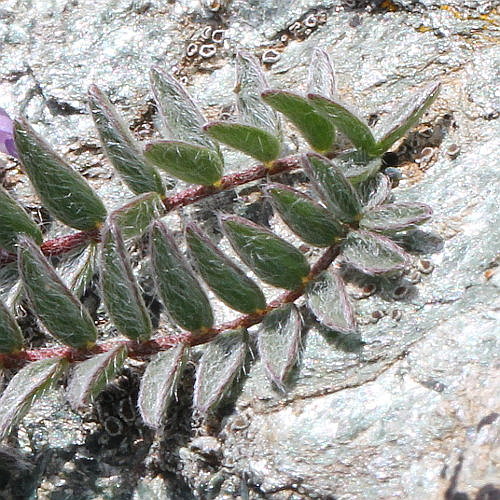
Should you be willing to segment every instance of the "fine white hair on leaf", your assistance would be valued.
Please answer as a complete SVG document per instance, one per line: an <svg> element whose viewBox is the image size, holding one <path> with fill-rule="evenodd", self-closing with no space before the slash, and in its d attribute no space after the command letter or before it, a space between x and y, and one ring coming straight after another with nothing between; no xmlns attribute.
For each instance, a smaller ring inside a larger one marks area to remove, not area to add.
<svg viewBox="0 0 500 500"><path fill-rule="evenodd" d="M288 304L273 311L266 316L259 330L257 343L259 354L265 369L268 377L280 390L285 391L285 384L286 378L297 361L299 350L302 324L299 312L295 305Z"/></svg>
<svg viewBox="0 0 500 500"><path fill-rule="evenodd" d="M216 405L223 396L229 389L234 379L243 367L247 351L246 330L233 330L220 335L216 339L206 346L205 350L200 360L196 374L196 380L194 388L194 406L203 414Z"/></svg>

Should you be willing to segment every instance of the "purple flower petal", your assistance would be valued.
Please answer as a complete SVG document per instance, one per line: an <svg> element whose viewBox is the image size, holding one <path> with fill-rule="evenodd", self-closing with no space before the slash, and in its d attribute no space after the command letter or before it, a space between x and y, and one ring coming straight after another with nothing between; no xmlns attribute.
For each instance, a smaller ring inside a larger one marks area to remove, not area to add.
<svg viewBox="0 0 500 500"><path fill-rule="evenodd" d="M18 158L18 154L14 140L14 133L13 122L7 113L3 108L0 108L0 151L7 154Z"/></svg>

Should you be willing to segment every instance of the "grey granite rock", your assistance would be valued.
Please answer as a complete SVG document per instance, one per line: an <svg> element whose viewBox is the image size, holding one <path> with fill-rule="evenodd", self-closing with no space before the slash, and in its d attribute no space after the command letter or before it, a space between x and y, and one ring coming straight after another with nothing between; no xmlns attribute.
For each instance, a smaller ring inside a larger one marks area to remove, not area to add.
<svg viewBox="0 0 500 500"><path fill-rule="evenodd" d="M498 159L499 133L498 16L493 1L396 0L389 2L295 1L225 1L218 13L210 8L214 2L100 0L82 3L64 0L20 2L5 0L0 10L0 105L13 113L26 113L37 129L84 172L113 206L129 196L103 160L85 108L85 88L93 81L107 91L140 137L154 136L148 114L148 68L155 63L183 78L208 115L216 116L232 102L232 54L241 47L261 55L272 47L282 55L269 69L268 78L278 87L301 89L312 49L317 46L327 49L335 62L340 92L362 109L382 119L408 92L439 78L444 90L421 124L398 149L403 162L403 179L395 194L398 200L421 200L434 207L434 219L406 241L407 246L425 252L415 257L416 283L402 300L393 300L394 283L379 283L379 293L355 302L361 325L358 338L340 337L311 327L305 337L301 364L286 396L272 390L257 359L241 383L241 392L220 422L196 425L181 435L158 438L143 461L152 436L138 433L125 443L106 440L93 423L83 423L56 396L34 408L18 431L24 459L38 462L38 498L129 498L138 480L133 498L238 498L433 499L498 498L498 455L498 292L500 285L498 266ZM207 25L225 30L225 40L211 59L185 58L185 49ZM36 204L14 164L6 163L5 177L17 195ZM313 13L324 17L309 33L290 34L288 28ZM101 452L104 445L124 456L135 447L141 450L124 464ZM432 262L433 273L419 272L418 258ZM242 155L230 154L229 169L241 168ZM458 155L448 153L453 145L461 146ZM289 149L295 147L289 130Z"/></svg>

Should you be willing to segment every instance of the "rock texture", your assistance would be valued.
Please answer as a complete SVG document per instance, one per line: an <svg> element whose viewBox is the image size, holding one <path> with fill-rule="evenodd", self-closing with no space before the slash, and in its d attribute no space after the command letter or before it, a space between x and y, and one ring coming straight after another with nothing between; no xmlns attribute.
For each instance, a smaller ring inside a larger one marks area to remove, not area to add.
<svg viewBox="0 0 500 500"><path fill-rule="evenodd" d="M20 468L33 471L37 498L152 498L389 499L499 499L498 454L499 401L498 394L499 227L498 210L499 85L498 14L493 1L396 0L380 2L252 0L198 1L97 0L91 3L61 0L3 1L0 10L0 106L14 114L23 112L55 147L66 153L114 205L128 196L103 161L85 107L86 87L93 81L108 92L141 138L153 135L146 73L152 64L158 64L185 80L208 116L216 116L231 105L233 78L231 62L235 50L243 48L264 57L274 50L276 62L267 66L273 84L283 88L301 89L312 49L323 46L333 56L341 92L374 119L383 117L411 90L439 78L444 90L420 126L398 148L404 178L395 193L398 200L421 200L434 207L434 219L420 231L407 236L404 244L416 254L416 268L405 280L409 292L400 300L394 299L395 283L378 283L378 293L355 304L361 321L359 338L334 337L311 326L304 340L302 363L286 396L272 390L257 359L241 382L241 391L218 419L189 428L189 412L182 395L163 438L153 439L139 424L127 424L125 441L110 440L96 425L71 414L55 393L24 420L18 435L25 459L36 464ZM11 163L3 165L4 183L35 206L23 178ZM222 43L201 39L205 27L224 30ZM240 168L242 157L231 154L231 168ZM213 45L214 56L202 57L204 45ZM189 44L195 44L198 55L185 57ZM111 450L103 460L103 446Z"/></svg>

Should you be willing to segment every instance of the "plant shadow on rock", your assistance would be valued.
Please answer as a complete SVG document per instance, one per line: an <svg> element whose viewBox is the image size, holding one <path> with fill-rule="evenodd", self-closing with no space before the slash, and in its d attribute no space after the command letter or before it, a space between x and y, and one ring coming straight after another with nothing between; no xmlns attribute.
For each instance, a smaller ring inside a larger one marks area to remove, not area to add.
<svg viewBox="0 0 500 500"><path fill-rule="evenodd" d="M23 500L31 495L37 486L38 475L35 473L36 467L34 463L18 451L9 447L2 446L0 449L0 498L7 500Z"/></svg>
<svg viewBox="0 0 500 500"><path fill-rule="evenodd" d="M53 489L49 496L50 500L61 500L68 497L69 490L73 498L91 499L101 491L103 485L98 485L97 481L102 482L103 478L115 476L117 468L121 471L119 484L113 478L113 499L128 500L132 489L145 472L144 460L148 453L154 436L153 432L142 423L137 408L137 396L140 377L135 369L124 368L117 379L106 387L94 401L92 411L87 417L88 421L97 423L97 429L87 435L84 444L65 449L51 450L51 464L46 464L46 469L60 470L63 463L69 462L73 465L68 471L64 470L60 476L62 485Z"/></svg>

